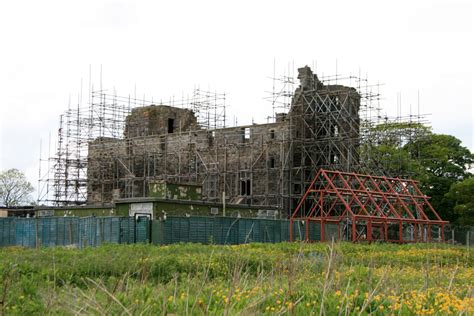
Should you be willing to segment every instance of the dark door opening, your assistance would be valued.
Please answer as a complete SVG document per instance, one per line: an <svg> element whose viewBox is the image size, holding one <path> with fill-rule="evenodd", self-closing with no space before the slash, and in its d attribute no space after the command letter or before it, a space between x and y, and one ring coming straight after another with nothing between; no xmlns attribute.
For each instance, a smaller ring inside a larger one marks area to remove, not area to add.
<svg viewBox="0 0 474 316"><path fill-rule="evenodd" d="M248 180L241 180L240 183L240 195L245 196L250 196L251 194L251 183L250 179L246 179Z"/></svg>
<svg viewBox="0 0 474 316"><path fill-rule="evenodd" d="M173 133L174 131L174 119L170 118L168 120L168 133Z"/></svg>
<svg viewBox="0 0 474 316"><path fill-rule="evenodd" d="M270 157L269 162L269 168L275 168L275 159L274 157Z"/></svg>

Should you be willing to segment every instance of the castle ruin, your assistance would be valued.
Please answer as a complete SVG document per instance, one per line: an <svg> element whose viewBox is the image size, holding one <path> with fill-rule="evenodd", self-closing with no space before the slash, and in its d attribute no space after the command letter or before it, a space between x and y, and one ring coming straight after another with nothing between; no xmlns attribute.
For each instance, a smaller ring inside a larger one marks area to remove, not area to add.
<svg viewBox="0 0 474 316"><path fill-rule="evenodd" d="M123 135L115 137L98 137L88 142L87 180L84 184L87 190L87 203L92 205L110 203L116 199L147 197L151 186L157 183L187 184L200 186L203 200L233 204L269 205L277 207L288 212L294 208L319 168L348 171L353 170L359 165L360 122L359 113L361 96L355 88L339 85L324 85L307 65L298 70L299 86L294 93L288 113L277 113L273 123L220 128L212 128L201 126L194 110L164 105L150 105L133 108L124 123Z"/></svg>

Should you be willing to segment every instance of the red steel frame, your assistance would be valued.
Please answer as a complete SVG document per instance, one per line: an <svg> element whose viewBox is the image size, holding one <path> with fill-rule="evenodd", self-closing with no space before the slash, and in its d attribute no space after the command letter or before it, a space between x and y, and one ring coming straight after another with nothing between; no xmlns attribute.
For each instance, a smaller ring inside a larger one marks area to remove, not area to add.
<svg viewBox="0 0 474 316"><path fill-rule="evenodd" d="M332 224L337 225L338 232L336 238L341 240L341 224L345 224L348 232L346 238L352 242L381 240L400 243L409 242L421 242L444 241L444 227L448 222L441 219L429 202L429 197L422 193L415 180L394 178L320 169L290 217L290 240L293 241L294 225L296 221L305 225L305 241L312 241L310 237L310 225L320 222L320 240L324 241L326 237L326 224ZM437 237L433 238L433 231L438 231ZM404 237L408 232L409 238Z"/></svg>

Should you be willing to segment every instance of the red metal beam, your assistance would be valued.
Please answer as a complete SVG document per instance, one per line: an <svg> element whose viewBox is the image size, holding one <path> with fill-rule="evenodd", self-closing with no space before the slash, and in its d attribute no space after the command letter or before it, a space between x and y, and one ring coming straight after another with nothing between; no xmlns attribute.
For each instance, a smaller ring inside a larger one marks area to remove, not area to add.
<svg viewBox="0 0 474 316"><path fill-rule="evenodd" d="M305 192L290 218L290 240L293 240L293 224L296 219L305 220L306 225L305 238L309 242L309 226L312 221L319 222L321 229L321 241L325 241L325 223L335 223L339 226L338 236L340 237L340 223L344 220L350 220L352 224L351 240L355 242L359 239L357 227L363 228L367 235L365 239L370 243L374 238L374 229L377 233L376 239L381 239L389 241L388 228L389 224L398 224L398 239L390 241L403 242L432 241L432 234L431 230L433 226L441 226L441 234L440 239L444 242L444 227L447 222L442 220L428 201L429 197L423 194L417 185L417 181L410 179L404 179L367 175L349 172L332 171L320 169ZM403 225L413 225L413 240L403 240ZM429 218L424 208L425 206L436 217L435 221ZM328 203L329 208L324 209L325 199ZM410 208L417 211L416 218ZM343 208L336 208L336 204ZM428 228L427 234L423 231ZM309 211L305 209L309 205Z"/></svg>

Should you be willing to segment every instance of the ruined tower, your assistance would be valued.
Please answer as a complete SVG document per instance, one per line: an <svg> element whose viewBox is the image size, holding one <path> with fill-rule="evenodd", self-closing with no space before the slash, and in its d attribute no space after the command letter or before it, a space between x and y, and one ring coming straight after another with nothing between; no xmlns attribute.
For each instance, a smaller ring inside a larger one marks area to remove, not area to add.
<svg viewBox="0 0 474 316"><path fill-rule="evenodd" d="M308 66L298 69L298 77L301 85L295 90L290 111L288 115L290 135L291 140L288 182L291 197L288 208L292 209L316 173L320 168L349 171L356 167L359 163L359 127L360 121L359 116L360 96L354 88L337 85L324 85Z"/></svg>

